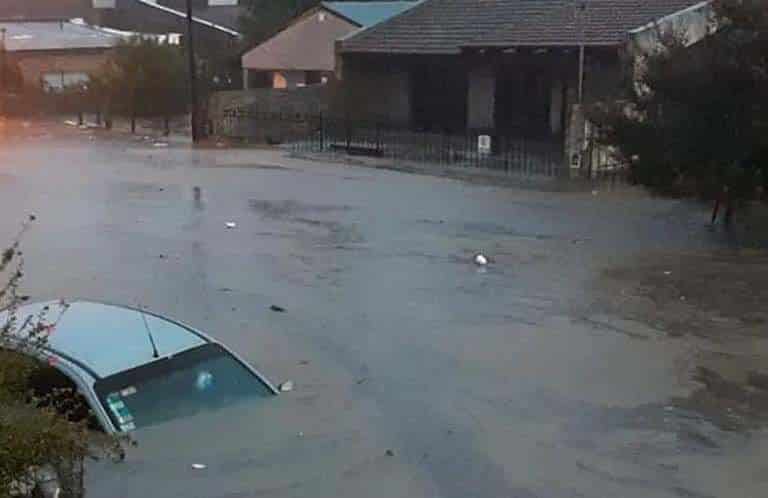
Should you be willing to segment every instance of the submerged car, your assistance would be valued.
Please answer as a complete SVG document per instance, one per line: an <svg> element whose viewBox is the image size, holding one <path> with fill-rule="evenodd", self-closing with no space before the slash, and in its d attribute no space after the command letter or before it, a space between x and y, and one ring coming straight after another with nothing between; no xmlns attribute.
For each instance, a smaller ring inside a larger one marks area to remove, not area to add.
<svg viewBox="0 0 768 498"><path fill-rule="evenodd" d="M106 433L125 433L203 411L222 408L244 399L269 397L279 393L266 378L222 344L201 332L181 323L141 309L87 301L47 302L25 305L16 314L22 331L25 318L44 316L49 325L45 331L46 339L37 353L63 377L49 376L45 382L51 388L67 387L70 382L87 402L91 416Z"/></svg>
<svg viewBox="0 0 768 498"><path fill-rule="evenodd" d="M87 421L92 429L114 435L129 435L134 444L125 446L121 459L104 458L87 461L85 473L77 478L91 497L111 497L232 496L243 489L254 489L262 479L252 463L264 453L264 440L274 436L275 429L259 422L264 411L269 411L272 404L265 402L279 392L264 376L224 345L192 327L141 309L89 301L47 302L25 305L17 310L11 332L1 345L37 356L42 364L31 380L34 391L41 395L63 389L75 392L74 403L67 404L67 417ZM30 470L38 495L50 498L67 495L65 490L80 489L80 485L47 467ZM44 342L26 349L31 329L43 333ZM200 461L228 466L218 473L195 470L207 466ZM189 480L189 471L203 472L205 479ZM0 324L8 323L8 311L0 313Z"/></svg>

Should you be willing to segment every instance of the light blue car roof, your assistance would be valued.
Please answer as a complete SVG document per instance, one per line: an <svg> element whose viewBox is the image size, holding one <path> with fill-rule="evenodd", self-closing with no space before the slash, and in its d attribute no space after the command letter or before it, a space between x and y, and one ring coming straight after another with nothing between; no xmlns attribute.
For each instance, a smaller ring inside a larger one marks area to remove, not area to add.
<svg viewBox="0 0 768 498"><path fill-rule="evenodd" d="M48 306L46 323L57 323L48 333L47 348L53 353L58 353L64 358L78 363L92 374L102 378L154 361L152 346L147 333L147 325L151 331L160 356L165 357L211 342L190 328L153 314L121 306L85 301L75 301L63 306L56 301L25 305L17 312L17 327L21 326L28 316L35 316ZM4 323L7 314L0 314L0 323Z"/></svg>

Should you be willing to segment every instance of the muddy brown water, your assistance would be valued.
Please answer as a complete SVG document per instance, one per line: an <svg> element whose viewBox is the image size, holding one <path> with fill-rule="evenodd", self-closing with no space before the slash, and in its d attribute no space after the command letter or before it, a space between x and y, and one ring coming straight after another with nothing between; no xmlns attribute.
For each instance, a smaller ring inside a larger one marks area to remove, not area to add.
<svg viewBox="0 0 768 498"><path fill-rule="evenodd" d="M0 179L1 218L0 233L10 238L27 212L39 217L24 241L27 266L26 290L36 298L79 297L142 305L195 326L225 341L275 381L293 380L297 388L269 403L193 416L135 434L139 444L121 465L95 462L87 472L91 496L288 497L609 497L755 497L765 495L767 442L746 376L763 362L766 351L758 299L749 304L738 296L760 296L763 262L746 263L738 254L719 261L719 251L735 249L732 239L706 228L707 209L691 203L615 193L548 193L468 184L448 179L287 158L279 151L159 149L140 142L55 134L47 139L31 138L0 146ZM470 260L477 251L488 254L492 263L481 271ZM271 304L286 308L285 314L269 311ZM193 462L206 464L204 472L191 469ZM680 281L669 286L664 270ZM714 336L706 324L719 324Z"/></svg>

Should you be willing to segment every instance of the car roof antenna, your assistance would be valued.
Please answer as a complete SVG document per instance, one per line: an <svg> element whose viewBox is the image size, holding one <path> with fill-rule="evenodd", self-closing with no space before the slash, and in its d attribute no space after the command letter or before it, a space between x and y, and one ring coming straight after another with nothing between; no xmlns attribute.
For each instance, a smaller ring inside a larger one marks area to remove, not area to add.
<svg viewBox="0 0 768 498"><path fill-rule="evenodd" d="M142 318L153 352L153 358L158 358L160 357L153 335L146 318L144 310L142 306L139 306L139 308Z"/></svg>

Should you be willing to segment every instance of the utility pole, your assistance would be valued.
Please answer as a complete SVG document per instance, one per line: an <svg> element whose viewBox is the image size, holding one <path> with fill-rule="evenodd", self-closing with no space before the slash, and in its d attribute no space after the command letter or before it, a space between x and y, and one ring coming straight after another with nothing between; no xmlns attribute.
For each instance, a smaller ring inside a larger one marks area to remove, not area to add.
<svg viewBox="0 0 768 498"><path fill-rule="evenodd" d="M4 114L5 94L7 94L7 85L6 64L7 60L6 51L6 28L0 28L0 115Z"/></svg>
<svg viewBox="0 0 768 498"><path fill-rule="evenodd" d="M188 56L191 114L191 130L193 143L197 143L200 137L198 127L199 122L197 94L197 75L194 48L192 7L191 0L186 0L187 28L187 38L186 43Z"/></svg>

